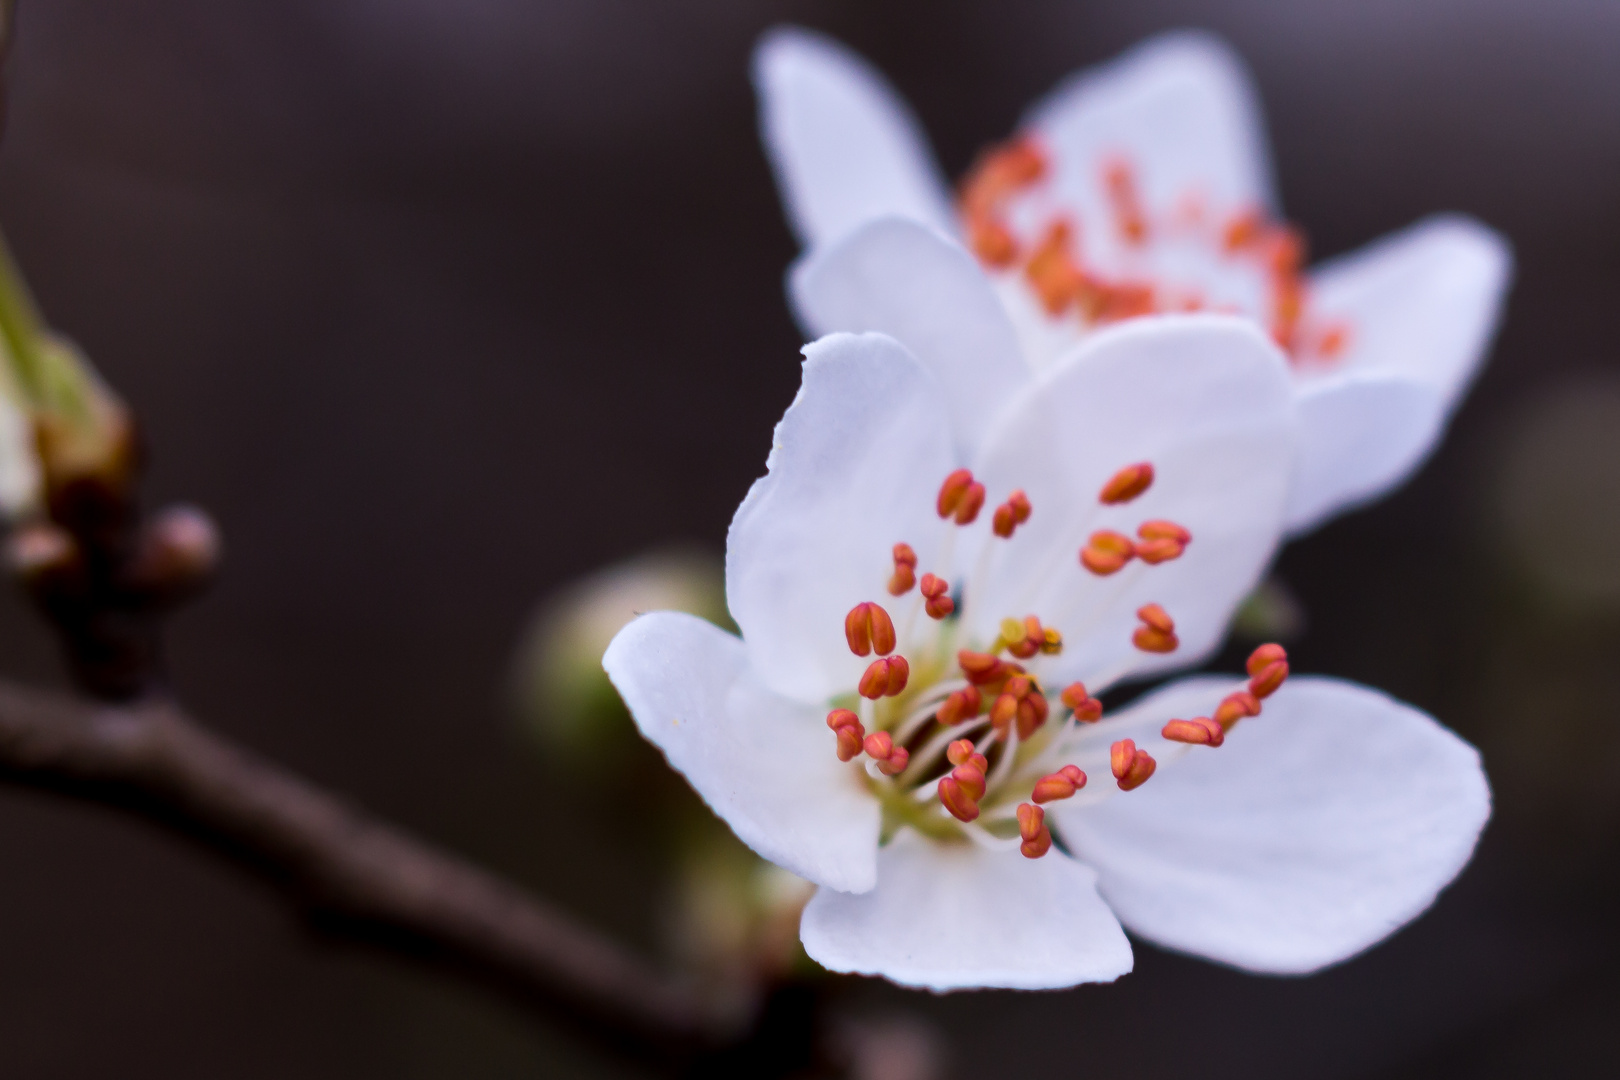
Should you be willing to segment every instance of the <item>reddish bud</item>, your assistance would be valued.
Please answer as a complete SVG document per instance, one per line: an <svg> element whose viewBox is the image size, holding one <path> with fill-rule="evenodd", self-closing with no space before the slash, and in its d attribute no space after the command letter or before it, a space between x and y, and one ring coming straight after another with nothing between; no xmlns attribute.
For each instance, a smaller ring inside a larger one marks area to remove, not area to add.
<svg viewBox="0 0 1620 1080"><path fill-rule="evenodd" d="M1103 504L1113 505L1126 503L1135 499L1150 487L1154 479L1154 469L1150 463L1143 462L1125 467L1118 472L1104 485L1099 494L1099 499Z"/></svg>

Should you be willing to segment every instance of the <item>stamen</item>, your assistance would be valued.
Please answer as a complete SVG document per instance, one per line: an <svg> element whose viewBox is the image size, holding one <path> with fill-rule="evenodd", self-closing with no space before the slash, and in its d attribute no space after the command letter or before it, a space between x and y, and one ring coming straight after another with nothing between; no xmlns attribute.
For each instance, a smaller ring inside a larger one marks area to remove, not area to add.
<svg viewBox="0 0 1620 1080"><path fill-rule="evenodd" d="M1138 527L1138 535L1143 541L1135 545L1135 554L1148 564L1153 565L1179 557L1191 539L1190 531L1172 522L1161 520L1151 520Z"/></svg>
<svg viewBox="0 0 1620 1080"><path fill-rule="evenodd" d="M974 254L987 265L1004 270L1017 262L1018 246L1010 230L999 222L987 217L968 217L969 245Z"/></svg>
<svg viewBox="0 0 1620 1080"><path fill-rule="evenodd" d="M1020 659L1029 659L1042 651L1046 644L1045 632L1037 616L1029 615L1021 622L1013 618L1004 619L1001 624L999 642L1014 656ZM1061 636L1057 646L1061 649Z"/></svg>
<svg viewBox="0 0 1620 1080"><path fill-rule="evenodd" d="M896 645L895 629L888 613L880 606L871 602L862 602L850 610L846 617L845 629L847 642L852 652L857 656L865 656L875 651L881 657L892 652Z"/></svg>
<svg viewBox="0 0 1620 1080"><path fill-rule="evenodd" d="M937 789L940 801L954 817L965 823L975 820L979 815L979 808L976 801L970 798L963 789L959 781L952 776L946 776L939 781Z"/></svg>
<svg viewBox="0 0 1620 1080"><path fill-rule="evenodd" d="M982 696L977 687L970 686L951 693L935 714L935 718L940 725L946 727L953 726L965 719L978 716L983 706Z"/></svg>
<svg viewBox="0 0 1620 1080"><path fill-rule="evenodd" d="M953 471L942 484L937 501L937 510L941 518L954 518L958 525L971 524L976 518L985 501L985 487L974 480L971 471L965 468Z"/></svg>
<svg viewBox="0 0 1620 1080"><path fill-rule="evenodd" d="M1044 655L1057 655L1061 653L1063 648L1063 639L1061 634L1056 628L1047 627L1042 630L1042 640L1040 646L1040 652Z"/></svg>
<svg viewBox="0 0 1620 1080"><path fill-rule="evenodd" d="M1126 240L1133 245L1141 245L1147 237L1147 221L1140 202L1133 171L1129 163L1122 159L1115 159L1105 165L1105 182L1118 228Z"/></svg>
<svg viewBox="0 0 1620 1080"><path fill-rule="evenodd" d="M946 748L946 758L954 767L970 762L976 762L981 772L988 767L987 759L976 751L972 741L964 738L953 741Z"/></svg>
<svg viewBox="0 0 1620 1080"><path fill-rule="evenodd" d="M1151 777L1156 769L1156 761L1146 751L1138 750L1133 740L1125 739L1114 742L1110 748L1111 770L1121 791L1129 791L1138 787Z"/></svg>
<svg viewBox="0 0 1620 1080"><path fill-rule="evenodd" d="M1058 771L1041 778L1034 786L1031 798L1034 803L1039 804L1069 798L1078 790L1084 787L1087 782L1086 774L1073 764L1065 766Z"/></svg>
<svg viewBox="0 0 1620 1080"><path fill-rule="evenodd" d="M861 752L863 742L864 728L856 714L849 709L835 709L828 714L826 721L829 728L833 730L837 737L837 755L840 761L850 761Z"/></svg>
<svg viewBox="0 0 1620 1080"><path fill-rule="evenodd" d="M909 753L904 747L896 747L889 732L876 732L865 737L863 745L865 752L878 763L879 771L890 776L897 775L905 769L909 759Z"/></svg>
<svg viewBox="0 0 1620 1080"><path fill-rule="evenodd" d="M904 690L909 678L909 664L903 656L895 655L873 661L862 675L857 688L860 696L873 700L886 696L896 696Z"/></svg>
<svg viewBox="0 0 1620 1080"><path fill-rule="evenodd" d="M1060 696L1062 703L1073 711L1075 720L1084 723L1093 723L1101 719L1103 712L1101 700L1088 696L1084 683L1074 682L1063 690Z"/></svg>
<svg viewBox="0 0 1620 1080"><path fill-rule="evenodd" d="M1224 742L1225 728L1218 722L1208 717L1195 717L1190 720L1171 719L1163 728L1161 734L1167 740L1196 745L1220 746Z"/></svg>
<svg viewBox="0 0 1620 1080"><path fill-rule="evenodd" d="M1252 653L1247 663L1247 670L1251 677L1248 689L1257 699L1264 699L1276 691L1289 675L1289 667L1285 650L1278 644L1270 643L1261 646Z"/></svg>
<svg viewBox="0 0 1620 1080"><path fill-rule="evenodd" d="M1245 690L1232 693L1222 700L1213 714L1213 719L1221 725L1224 730L1230 730L1240 719L1259 715L1261 711L1260 701L1253 694Z"/></svg>
<svg viewBox="0 0 1620 1080"><path fill-rule="evenodd" d="M894 571L888 584L888 592L894 596L901 596L908 592L916 583L915 569L918 561L914 549L908 544L902 542L894 545L893 552Z"/></svg>
<svg viewBox="0 0 1620 1080"><path fill-rule="evenodd" d="M931 573L925 573L921 581L921 592L925 600L925 610L929 617L939 620L951 614L955 609L955 603L948 593L948 586L945 580Z"/></svg>
<svg viewBox="0 0 1620 1080"><path fill-rule="evenodd" d="M998 210L1008 197L1039 180L1045 175L1047 164L1045 155L1038 143L1028 137L1020 137L987 149L980 154L962 182L960 200L964 215L969 217L985 215Z"/></svg>
<svg viewBox="0 0 1620 1080"><path fill-rule="evenodd" d="M1172 653L1180 643L1174 632L1174 622L1164 608L1153 602L1137 610L1137 616L1145 624L1135 631L1132 638L1133 644L1142 651L1156 653Z"/></svg>
<svg viewBox="0 0 1620 1080"><path fill-rule="evenodd" d="M964 793L976 803L983 798L986 788L985 769L972 759L954 767L950 776L960 787Z"/></svg>
<svg viewBox="0 0 1620 1080"><path fill-rule="evenodd" d="M1123 568L1137 553L1136 545L1126 535L1110 530L1101 530L1092 534L1079 556L1081 564L1088 570L1100 576L1108 576Z"/></svg>
<svg viewBox="0 0 1620 1080"><path fill-rule="evenodd" d="M1003 538L1010 538L1017 527L1028 520L1032 510L1030 502L1023 490L1019 489L1013 492L1006 502L998 506L993 516L993 530L996 535Z"/></svg>
<svg viewBox="0 0 1620 1080"><path fill-rule="evenodd" d="M1040 807L1027 803L1019 805L1016 812L1022 842L1020 848L1022 854L1031 859L1042 857L1051 849L1052 841L1049 829L1044 822L1044 810Z"/></svg>
<svg viewBox="0 0 1620 1080"><path fill-rule="evenodd" d="M1142 462L1123 468L1106 483L1099 494L1099 499L1103 504L1114 505L1126 503L1135 499L1150 487L1154 479L1154 469L1150 462Z"/></svg>
<svg viewBox="0 0 1620 1080"><path fill-rule="evenodd" d="M1050 316L1056 317L1072 304L1085 285L1084 277L1068 252L1072 226L1061 220L1051 225L1025 267L1025 276Z"/></svg>

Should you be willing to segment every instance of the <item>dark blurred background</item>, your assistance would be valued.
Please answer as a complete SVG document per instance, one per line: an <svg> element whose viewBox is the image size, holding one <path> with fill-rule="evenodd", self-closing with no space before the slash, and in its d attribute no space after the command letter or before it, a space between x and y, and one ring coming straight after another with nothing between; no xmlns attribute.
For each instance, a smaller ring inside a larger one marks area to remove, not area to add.
<svg viewBox="0 0 1620 1080"><path fill-rule="evenodd" d="M1289 547L1278 568L1309 614L1295 668L1371 682L1428 710L1483 747L1499 805L1475 862L1428 915L1371 953L1312 979L1259 979L1139 946L1137 971L1117 985L1058 994L928 997L862 983L845 1007L933 1026L956 1076L1003 1076L1048 1066L1091 1076L1397 1077L1615 1074L1620 1052L1620 250L1620 8L1608 0L1365 2L691 3L615 0L21 0L0 158L0 218L52 322L78 340L146 422L153 498L194 498L218 514L228 543L224 581L171 635L176 679L187 702L224 731L646 944L653 939L644 838L587 832L572 789L517 731L502 698L511 654L536 600L567 579L650 547L683 540L716 550L799 378L780 276L794 253L756 137L747 54L762 28L789 19L832 32L879 63L914 104L953 175L1062 75L1169 26L1202 25L1226 34L1255 68L1287 211L1329 256L1439 209L1468 211L1509 234L1519 277L1495 355L1433 462L1403 492ZM636 1076L482 991L311 940L259 884L148 827L100 811L0 789L0 1070L6 1077ZM60 684L53 646L28 610L3 593L0 632L5 674Z"/></svg>

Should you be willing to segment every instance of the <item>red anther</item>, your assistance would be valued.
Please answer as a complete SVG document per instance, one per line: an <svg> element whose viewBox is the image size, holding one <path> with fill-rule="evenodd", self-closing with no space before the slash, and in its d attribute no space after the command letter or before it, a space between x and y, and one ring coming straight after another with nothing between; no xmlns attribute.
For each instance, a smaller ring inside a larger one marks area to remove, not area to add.
<svg viewBox="0 0 1620 1080"><path fill-rule="evenodd" d="M1059 697L1062 703L1073 711L1076 720L1083 723L1092 723L1101 719L1103 712L1103 705L1098 699L1088 696L1085 686L1077 681L1064 689Z"/></svg>
<svg viewBox="0 0 1620 1080"><path fill-rule="evenodd" d="M1049 314L1055 316L1060 315L1075 302L1085 283L1084 276L1070 254L1071 226L1066 222L1061 220L1051 224L1025 266L1026 278Z"/></svg>
<svg viewBox="0 0 1620 1080"><path fill-rule="evenodd" d="M1257 675L1274 662L1287 660L1286 650L1281 645L1274 643L1268 643L1260 646L1252 652L1246 663L1246 671L1251 677Z"/></svg>
<svg viewBox="0 0 1620 1080"><path fill-rule="evenodd" d="M903 656L896 655L872 661L862 676L857 688L861 696L874 700L887 696L895 696L903 691L909 678L909 664Z"/></svg>
<svg viewBox="0 0 1620 1080"><path fill-rule="evenodd" d="M894 571L888 584L888 592L894 596L905 595L916 583L915 569L917 562L917 556L910 545L902 542L895 545L893 551Z"/></svg>
<svg viewBox="0 0 1620 1080"><path fill-rule="evenodd" d="M1076 786L1069 777L1059 772L1042 777L1034 786L1031 797L1034 803L1041 804L1071 797L1075 792Z"/></svg>
<svg viewBox="0 0 1620 1080"><path fill-rule="evenodd" d="M937 503L938 514L942 519L951 517L956 511L962 499L974 482L972 472L965 468L954 471L946 477L939 492Z"/></svg>
<svg viewBox="0 0 1620 1080"><path fill-rule="evenodd" d="M1156 768L1156 761L1145 751L1138 750L1133 740L1125 739L1114 742L1111 747L1111 770L1121 791L1128 791L1140 786L1152 775Z"/></svg>
<svg viewBox="0 0 1620 1080"><path fill-rule="evenodd" d="M1245 690L1232 693L1223 699L1214 712L1213 719L1222 726L1223 730L1230 730L1240 719L1259 715L1261 710L1260 702L1253 694Z"/></svg>
<svg viewBox="0 0 1620 1080"><path fill-rule="evenodd" d="M1151 463L1143 462L1125 467L1118 472L1104 485L1099 494L1099 500L1104 504L1113 505L1126 503L1135 499L1150 487L1154 479L1154 470Z"/></svg>
<svg viewBox="0 0 1620 1080"><path fill-rule="evenodd" d="M970 248L981 261L995 268L1004 269L1014 265L1018 256L1018 245L1010 230L1000 223L985 216L968 216L967 221Z"/></svg>
<svg viewBox="0 0 1620 1080"><path fill-rule="evenodd" d="M870 757L879 760L886 760L894 751L892 736L888 732L880 731L867 735L863 743L863 748Z"/></svg>
<svg viewBox="0 0 1620 1080"><path fill-rule="evenodd" d="M939 781L938 792L940 801L953 816L964 823L971 822L979 816L977 801L969 797L958 781L951 776L946 776Z"/></svg>
<svg viewBox="0 0 1620 1080"><path fill-rule="evenodd" d="M1147 564L1155 565L1178 558L1184 552L1185 546L1171 539L1157 539L1138 543L1135 548L1135 554Z"/></svg>
<svg viewBox="0 0 1620 1080"><path fill-rule="evenodd" d="M864 656L874 651L881 657L894 651L896 641L894 626L888 613L880 606L871 602L863 602L853 607L846 616L845 630L847 643L856 656Z"/></svg>
<svg viewBox="0 0 1620 1080"><path fill-rule="evenodd" d="M1005 736L1012 722L1018 716L1019 698L1013 694L1004 692L996 698L990 710L990 723L998 735Z"/></svg>
<svg viewBox="0 0 1620 1080"><path fill-rule="evenodd" d="M1137 614L1138 618L1153 629L1165 633L1173 633L1175 626L1174 621L1161 605L1155 603L1150 603L1138 609Z"/></svg>
<svg viewBox="0 0 1620 1080"><path fill-rule="evenodd" d="M1138 536L1145 540L1168 539L1173 540L1184 545L1190 542L1192 538L1189 530L1169 520L1155 519L1143 523L1138 529Z"/></svg>
<svg viewBox="0 0 1620 1080"><path fill-rule="evenodd" d="M958 663L967 681L975 685L984 685L1002 680L1008 671L1008 665L991 654L979 653L968 650L961 650L958 654Z"/></svg>
<svg viewBox="0 0 1620 1080"><path fill-rule="evenodd" d="M895 747L887 758L878 763L878 768L881 773L890 776L897 776L906 769L909 759L909 751L902 747Z"/></svg>
<svg viewBox="0 0 1620 1080"><path fill-rule="evenodd" d="M840 761L850 761L860 753L862 748L861 729L858 725L854 727L841 727L836 730L837 741L836 752Z"/></svg>
<svg viewBox="0 0 1620 1080"><path fill-rule="evenodd" d="M964 720L978 715L982 707L982 695L976 687L970 686L951 693L936 713L936 719L943 726L949 727Z"/></svg>
<svg viewBox="0 0 1620 1080"><path fill-rule="evenodd" d="M947 760L954 766L967 762L975 753L974 744L971 740L965 739L953 740L947 747L946 752Z"/></svg>
<svg viewBox="0 0 1620 1080"><path fill-rule="evenodd" d="M1139 608L1137 614L1144 624L1134 632L1132 639L1134 645L1143 651L1157 653L1170 653L1178 647L1179 641L1174 632L1174 622L1161 606L1154 602Z"/></svg>
<svg viewBox="0 0 1620 1080"><path fill-rule="evenodd" d="M959 191L960 205L965 216L988 214L999 209L1009 196L1041 179L1047 169L1046 156L1037 142L1028 136L1021 136L982 151L964 178Z"/></svg>
<svg viewBox="0 0 1620 1080"><path fill-rule="evenodd" d="M1058 772L1069 779L1077 790L1085 787L1087 782L1087 775L1076 766L1071 763L1062 767Z"/></svg>
<svg viewBox="0 0 1620 1080"><path fill-rule="evenodd" d="M1037 806L1026 803L1019 805L1016 812L1022 842L1020 846L1021 853L1030 859L1038 858L1046 854L1050 849L1052 842L1049 829L1044 822L1044 810Z"/></svg>
<svg viewBox="0 0 1620 1080"><path fill-rule="evenodd" d="M1172 719L1164 727L1161 732L1162 737L1168 740L1196 745L1220 746L1224 739L1224 730L1218 722L1206 717L1196 717L1190 720Z"/></svg>
<svg viewBox="0 0 1620 1080"><path fill-rule="evenodd" d="M1027 740L1045 723L1048 713L1046 698L1038 693L1033 693L1018 702L1016 711L1017 729L1020 740Z"/></svg>
<svg viewBox="0 0 1620 1080"><path fill-rule="evenodd" d="M1278 689L1289 675L1289 665L1284 659L1270 664L1249 680L1248 689L1256 698L1263 699L1268 697Z"/></svg>
<svg viewBox="0 0 1620 1080"><path fill-rule="evenodd" d="M986 786L985 771L974 758L970 759L952 770L950 777L960 785L963 792L975 802L983 798Z"/></svg>
<svg viewBox="0 0 1620 1080"><path fill-rule="evenodd" d="M986 492L982 483L974 482L967 489L956 508L954 519L958 525L967 525L972 523L977 517L985 501Z"/></svg>
<svg viewBox="0 0 1620 1080"><path fill-rule="evenodd" d="M827 726L834 731L851 726L858 728L862 726L857 714L853 710L839 708L832 710L826 717Z"/></svg>
<svg viewBox="0 0 1620 1080"><path fill-rule="evenodd" d="M1136 555L1136 547L1129 537L1113 530L1101 530L1092 534L1079 556L1081 564L1090 571L1101 576L1113 574L1126 565Z"/></svg>
<svg viewBox="0 0 1620 1080"><path fill-rule="evenodd" d="M1125 239L1132 244L1140 244L1146 239L1148 227L1138 194L1133 170L1128 161L1116 159L1105 164L1104 177L1118 228Z"/></svg>
<svg viewBox="0 0 1620 1080"><path fill-rule="evenodd" d="M925 610L929 617L936 619L943 619L955 610L954 600L948 595L948 586L945 580L931 573L925 573L922 579L921 592L925 599Z"/></svg>
<svg viewBox="0 0 1620 1080"><path fill-rule="evenodd" d="M1012 537L1015 528L1030 519L1032 508L1029 500L1022 488L1014 491L1007 501L997 507L993 520L993 530L995 534L1004 538Z"/></svg>
<svg viewBox="0 0 1620 1080"><path fill-rule="evenodd" d="M1003 503L995 509L992 520L992 530L995 535L1002 538L1010 538L1013 534L1016 524L1012 509Z"/></svg>

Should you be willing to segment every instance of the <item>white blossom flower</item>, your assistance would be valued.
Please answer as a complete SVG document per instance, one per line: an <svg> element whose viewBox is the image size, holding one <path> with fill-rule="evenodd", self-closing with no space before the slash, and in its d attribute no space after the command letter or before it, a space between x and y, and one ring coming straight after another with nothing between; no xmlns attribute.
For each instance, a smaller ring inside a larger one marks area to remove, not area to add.
<svg viewBox="0 0 1620 1080"><path fill-rule="evenodd" d="M1301 234L1280 222L1257 99L1240 61L1216 38L1186 31L1152 39L1109 64L1072 76L1029 112L1015 137L980 158L953 201L911 112L879 74L840 45L808 32L784 28L767 35L755 55L763 134L792 223L809 252L790 278L794 304L807 334L883 329L920 353L951 333L919 314L947 308L917 278L950 273L949 254L928 249L961 243L974 252L1003 311L973 301L978 335L1016 340L1020 361L1039 370L1097 327L1148 312L1223 309L1259 320L1289 354L1303 426L1286 519L1288 532L1300 533L1399 484L1425 460L1484 357L1510 275L1511 253L1500 235L1460 215L1438 215L1305 273ZM886 217L920 223L933 233L916 237Z"/></svg>
<svg viewBox="0 0 1620 1080"><path fill-rule="evenodd" d="M684 613L645 614L619 632L602 661L644 734L756 852L819 885L799 927L807 952L826 967L939 990L979 986L1046 988L1115 979L1133 964L1121 924L1156 942L1257 971L1306 972L1364 949L1420 913L1467 861L1490 805L1477 753L1420 712L1366 689L1330 679L1292 679L1282 649L1264 645L1251 660L1249 682L1207 676L1174 683L1105 719L1096 696L1113 683L1205 658L1272 555L1280 535L1298 425L1285 358L1249 319L1208 314L1144 317L1099 332L1041 371L953 367L879 333L833 335L806 346L802 388L777 428L767 467L738 510L727 538L726 595L740 638Z"/></svg>

